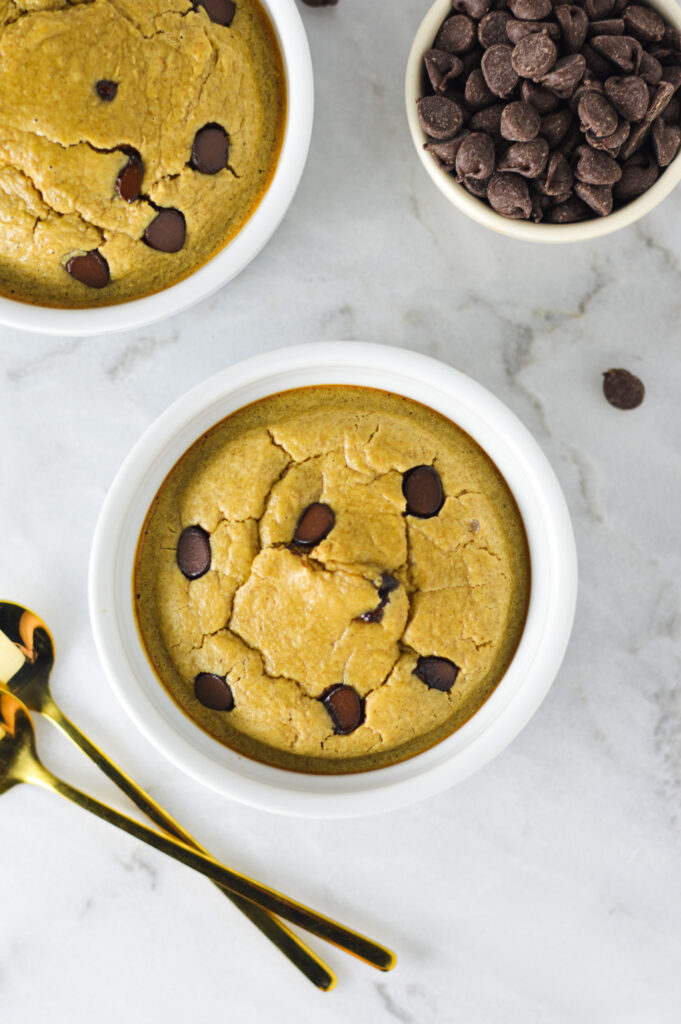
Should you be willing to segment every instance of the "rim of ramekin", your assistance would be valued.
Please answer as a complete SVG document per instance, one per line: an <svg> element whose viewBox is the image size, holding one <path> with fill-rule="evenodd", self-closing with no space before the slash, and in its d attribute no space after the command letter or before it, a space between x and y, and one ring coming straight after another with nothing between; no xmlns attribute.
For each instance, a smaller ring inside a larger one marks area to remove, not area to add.
<svg viewBox="0 0 681 1024"><path fill-rule="evenodd" d="M326 818L362 816L395 809L436 794L467 777L497 755L529 721L550 688L564 656L573 623L577 582L576 549L569 515L561 488L542 450L527 429L502 402L474 380L435 359L404 349L360 342L330 342L274 350L232 366L211 377L177 400L148 428L122 464L104 502L93 539L89 575L90 615L96 646L107 677L124 710L147 739L175 765L201 783L244 804L287 815ZM136 628L132 596L132 575L137 542L148 508L167 473L193 441L227 414L261 397L284 390L318 384L358 384L406 395L439 411L461 425L487 451L505 477L519 505L530 547L532 579L528 616L521 641L506 674L482 708L455 733L427 751L398 764L372 771L336 776L301 774L265 765L235 753L205 733L180 710L158 680L147 659Z"/></svg>
<svg viewBox="0 0 681 1024"><path fill-rule="evenodd" d="M407 119L412 139L420 160L433 182L455 207L470 218L483 226L506 236L526 241L552 244L585 241L605 236L635 222L652 210L665 199L681 180L681 150L649 190L622 208L604 217L573 224L556 225L509 219L498 214L481 200L473 196L449 174L439 167L429 152L422 148L427 138L418 121L416 101L423 95L422 86L423 58L426 50L431 48L438 29L452 9L451 0L435 0L419 26L408 57L405 84ZM644 0L675 27L681 31L681 7L673 0Z"/></svg>
<svg viewBox="0 0 681 1024"><path fill-rule="evenodd" d="M270 19L281 51L287 88L287 114L281 152L272 180L260 203L234 238L212 258L184 279L157 293L118 304L92 308L65 309L36 305L0 296L0 324L46 335L91 336L137 329L179 313L208 297L239 274L264 247L281 222L294 197L303 173L311 140L314 106L314 87L311 57L305 30L294 0L260 0Z"/></svg>

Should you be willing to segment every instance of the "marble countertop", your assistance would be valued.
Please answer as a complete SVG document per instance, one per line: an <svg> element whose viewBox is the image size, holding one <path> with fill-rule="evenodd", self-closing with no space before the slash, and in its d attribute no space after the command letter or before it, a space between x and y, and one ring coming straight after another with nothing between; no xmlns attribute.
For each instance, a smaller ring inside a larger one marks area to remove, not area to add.
<svg viewBox="0 0 681 1024"><path fill-rule="evenodd" d="M458 214L434 188L414 154L403 111L403 68L426 0L393 3L341 0L335 8L303 8L317 79L316 122L309 162L291 211L267 248L239 278L201 306L147 330L103 339L51 339L0 329L0 593L37 609L51 626L59 648L52 689L67 712L223 860L394 946L400 959L396 971L383 976L329 948L322 951L340 976L334 993L319 994L204 880L47 793L21 786L2 798L2 898L0 902L0 994L4 1018L18 1023L240 1021L465 1024L676 1024L681 1007L681 811L681 442L679 328L681 309L681 189L638 225L592 244L540 248L494 236ZM400 345L439 357L490 387L535 433L561 480L573 515L582 571L575 631L562 672L536 717L505 753L460 787L405 811L371 819L323 822L287 819L240 807L180 775L129 724L103 678L92 642L85 599L89 546L101 502L122 458L147 425L186 388L244 356L291 343L352 337ZM47 764L76 784L124 809L125 800L46 724L38 722L39 745ZM608 406L601 393L601 372L624 365L644 379L648 394L642 408L625 414Z"/></svg>

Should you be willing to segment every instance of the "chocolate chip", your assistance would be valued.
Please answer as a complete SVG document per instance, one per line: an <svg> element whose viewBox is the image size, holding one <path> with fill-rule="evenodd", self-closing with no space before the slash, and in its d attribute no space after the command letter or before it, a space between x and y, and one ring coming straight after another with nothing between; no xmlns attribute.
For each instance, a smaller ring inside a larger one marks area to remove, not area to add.
<svg viewBox="0 0 681 1024"><path fill-rule="evenodd" d="M478 179L470 177L472 178L463 178L461 183L467 191L478 198L483 199L487 199L487 192L490 179Z"/></svg>
<svg viewBox="0 0 681 1024"><path fill-rule="evenodd" d="M659 176L659 168L656 162L652 157L648 157L643 165L626 163L622 171L622 177L614 188L615 197L621 202L628 202L640 196L652 186Z"/></svg>
<svg viewBox="0 0 681 1024"><path fill-rule="evenodd" d="M211 21L223 26L230 26L234 18L238 6L231 0L193 0L193 4L195 11L199 7L203 7ZM317 1L310 4L314 6L319 6L321 2ZM325 0L325 2L337 2L337 0Z"/></svg>
<svg viewBox="0 0 681 1024"><path fill-rule="evenodd" d="M529 142L523 142L513 143L502 155L497 162L498 170L502 172L514 172L530 179L538 177L545 169L549 153L549 145L545 138L539 137Z"/></svg>
<svg viewBox="0 0 681 1024"><path fill-rule="evenodd" d="M552 0L508 0L507 6L515 17L521 20L527 20L536 21L544 19L550 15L552 10Z"/></svg>
<svg viewBox="0 0 681 1024"><path fill-rule="evenodd" d="M491 5L491 0L452 0L452 9L465 14L477 21L481 19L490 11Z"/></svg>
<svg viewBox="0 0 681 1024"><path fill-rule="evenodd" d="M615 5L614 0L584 0L583 6L590 21L601 20L610 16L614 11Z"/></svg>
<svg viewBox="0 0 681 1024"><path fill-rule="evenodd" d="M582 54L572 54L558 60L551 71L544 75L540 81L543 86L553 92L562 99L567 99L572 95L582 78L586 69L586 63Z"/></svg>
<svg viewBox="0 0 681 1024"><path fill-rule="evenodd" d="M144 170L140 155L135 151L129 151L128 160L117 176L115 186L117 194L125 201L130 203L138 199L141 192Z"/></svg>
<svg viewBox="0 0 681 1024"><path fill-rule="evenodd" d="M364 716L363 704L357 692L350 686L343 684L338 684L328 689L321 699L332 720L335 734L346 735L352 732L362 723Z"/></svg>
<svg viewBox="0 0 681 1024"><path fill-rule="evenodd" d="M662 116L664 121L674 123L679 121L681 117L681 102L675 97L673 97L668 104L661 116Z"/></svg>
<svg viewBox="0 0 681 1024"><path fill-rule="evenodd" d="M565 49L570 53L575 53L579 51L584 43L587 35L589 24L588 17L582 8L571 4L562 3L555 8L554 14L561 28Z"/></svg>
<svg viewBox="0 0 681 1024"><path fill-rule="evenodd" d="M470 122L471 129L475 131L483 131L490 135L496 141L500 141L502 137L500 128L504 105L503 103L498 103L487 107L477 112L472 118Z"/></svg>
<svg viewBox="0 0 681 1024"><path fill-rule="evenodd" d="M528 219L532 213L532 204L527 183L520 175L513 173L495 173L492 177L488 187L487 194L490 204L497 213L512 219Z"/></svg>
<svg viewBox="0 0 681 1024"><path fill-rule="evenodd" d="M211 568L211 551L209 534L200 526L195 525L185 528L182 532L177 543L176 554L177 565L186 578L193 580L200 578Z"/></svg>
<svg viewBox="0 0 681 1024"><path fill-rule="evenodd" d="M197 700L207 708L218 711L231 711L234 706L234 700L231 688L224 677L216 674L203 672L196 675L194 683L194 690Z"/></svg>
<svg viewBox="0 0 681 1024"><path fill-rule="evenodd" d="M575 195L585 202L598 216L606 216L612 211L613 203L613 195L611 187L603 185L595 185L577 181L574 186Z"/></svg>
<svg viewBox="0 0 681 1024"><path fill-rule="evenodd" d="M511 60L513 68L520 77L527 78L537 81L554 66L557 58L557 50L555 45L546 33L541 32L529 35L520 40L513 49Z"/></svg>
<svg viewBox="0 0 681 1024"><path fill-rule="evenodd" d="M481 67L484 78L491 92L502 98L507 98L512 94L518 84L519 78L512 64L512 55L513 51L510 45L498 44L486 50L481 61Z"/></svg>
<svg viewBox="0 0 681 1024"><path fill-rule="evenodd" d="M312 547L318 544L329 534L335 523L335 515L332 509L326 504L316 502L311 504L304 510L299 519L295 530L293 540L295 544Z"/></svg>
<svg viewBox="0 0 681 1024"><path fill-rule="evenodd" d="M650 85L656 85L662 80L663 72L663 68L660 62L644 50L641 55L639 70L640 77Z"/></svg>
<svg viewBox="0 0 681 1024"><path fill-rule="evenodd" d="M576 150L579 158L575 171L575 177L582 182L598 185L611 185L617 182L622 176L622 171L618 163L606 153L597 151L588 146L581 146Z"/></svg>
<svg viewBox="0 0 681 1024"><path fill-rule="evenodd" d="M489 12L481 21L478 26L478 39L481 45L486 49L493 45L508 43L507 24L511 17L507 11L501 10Z"/></svg>
<svg viewBox="0 0 681 1024"><path fill-rule="evenodd" d="M547 141L551 149L556 148L563 139L573 123L573 119L569 109L565 108L546 115L541 120L541 134Z"/></svg>
<svg viewBox="0 0 681 1024"><path fill-rule="evenodd" d="M681 129L678 124L667 124L659 117L652 123L651 134L652 145L658 165L664 167L668 166L677 154L681 145Z"/></svg>
<svg viewBox="0 0 681 1024"><path fill-rule="evenodd" d="M105 102L112 102L116 96L118 88L118 83L114 81L104 79L96 82L95 89L99 97Z"/></svg>
<svg viewBox="0 0 681 1024"><path fill-rule="evenodd" d="M70 257L65 264L65 268L68 274L87 287L98 289L104 288L110 282L110 273L107 261L98 250L94 249L84 254Z"/></svg>
<svg viewBox="0 0 681 1024"><path fill-rule="evenodd" d="M620 153L621 158L626 161L639 150L646 140L650 130L650 125L647 120L639 124L631 131L629 136L621 148Z"/></svg>
<svg viewBox="0 0 681 1024"><path fill-rule="evenodd" d="M166 253L174 253L182 249L186 236L186 224L184 216L179 210L168 208L160 211L151 223L147 227L144 233L143 239L153 249Z"/></svg>
<svg viewBox="0 0 681 1024"><path fill-rule="evenodd" d="M501 136L510 141L530 141L538 136L541 120L539 113L535 107L529 103L521 101L516 101L506 105L501 116L500 128Z"/></svg>
<svg viewBox="0 0 681 1024"><path fill-rule="evenodd" d="M628 410L638 407L643 401L645 394L645 387L640 379L625 369L618 368L609 370L603 374L603 393L610 404L619 409Z"/></svg>
<svg viewBox="0 0 681 1024"><path fill-rule="evenodd" d="M522 81L521 92L522 99L526 102L530 103L538 110L540 114L545 114L556 110L560 102L558 97L552 92L542 86L528 80Z"/></svg>
<svg viewBox="0 0 681 1024"><path fill-rule="evenodd" d="M379 604L374 608L369 611L359 614L358 619L366 623L379 623L383 620L384 610L390 599L389 594L399 586L399 581L387 573L383 573L381 583L378 589Z"/></svg>
<svg viewBox="0 0 681 1024"><path fill-rule="evenodd" d="M662 81L655 89L648 108L645 115L646 122L650 123L663 113L672 99L675 89L672 83Z"/></svg>
<svg viewBox="0 0 681 1024"><path fill-rule="evenodd" d="M418 115L420 124L424 132L432 138L441 139L451 138L458 133L463 124L463 110L459 104L443 96L427 96L417 101Z"/></svg>
<svg viewBox="0 0 681 1024"><path fill-rule="evenodd" d="M613 156L619 155L620 150L624 142L628 139L631 130L629 122L620 118L617 127L612 135L603 137L595 136L591 131L587 131L585 135L587 141L589 145L596 149L602 150Z"/></svg>
<svg viewBox="0 0 681 1024"><path fill-rule="evenodd" d="M190 163L191 168L203 174L216 174L227 167L230 146L228 133L217 123L208 123L196 132L193 142Z"/></svg>
<svg viewBox="0 0 681 1024"><path fill-rule="evenodd" d="M475 23L468 15L456 13L444 22L437 35L434 44L435 48L444 51L454 54L462 54L473 48L477 38L477 32Z"/></svg>
<svg viewBox="0 0 681 1024"><path fill-rule="evenodd" d="M408 470L403 476L402 491L406 501L406 514L415 516L419 518L429 518L435 516L440 510L444 503L444 493L440 476L433 466L427 465L420 465Z"/></svg>
<svg viewBox="0 0 681 1024"><path fill-rule="evenodd" d="M681 84L681 68L677 65L673 65L664 68L662 74L662 81L672 85L674 92L678 89Z"/></svg>
<svg viewBox="0 0 681 1024"><path fill-rule="evenodd" d="M588 43L585 43L580 51L586 62L588 69L595 75L603 80L609 76L612 72L612 66L608 60L600 54L595 51Z"/></svg>
<svg viewBox="0 0 681 1024"><path fill-rule="evenodd" d="M438 49L432 49L427 51L424 57L425 68L434 91L444 93L449 82L459 76L463 70L463 64L459 57Z"/></svg>
<svg viewBox="0 0 681 1024"><path fill-rule="evenodd" d="M623 16L628 32L634 37L645 43L661 42L665 34L665 23L657 13L648 6L632 5L625 9Z"/></svg>
<svg viewBox="0 0 681 1024"><path fill-rule="evenodd" d="M429 140L424 144L424 148L431 153L439 167L449 173L454 169L455 165L456 156L458 149L468 132L465 130L453 139L447 140Z"/></svg>
<svg viewBox="0 0 681 1024"><path fill-rule="evenodd" d="M549 222L556 224L563 224L580 222L588 218L589 213L589 209L584 202L575 196L572 196L555 206L547 213L546 218Z"/></svg>
<svg viewBox="0 0 681 1024"><path fill-rule="evenodd" d="M488 179L494 170L495 160L494 144L490 136L480 132L473 132L464 139L457 153L456 160L456 170L458 179L467 178Z"/></svg>
<svg viewBox="0 0 681 1024"><path fill-rule="evenodd" d="M605 91L608 98L620 114L629 121L641 121L649 107L649 94L648 87L641 77L633 75L626 76L611 76L605 82Z"/></svg>
<svg viewBox="0 0 681 1024"><path fill-rule="evenodd" d="M587 92L581 98L578 105L578 114L584 132L591 131L596 137L600 138L614 134L618 125L618 117L617 113L607 98L596 92Z"/></svg>
<svg viewBox="0 0 681 1024"><path fill-rule="evenodd" d="M480 68L476 68L470 74L467 79L465 84L464 99L467 107L474 111L478 111L496 102L498 98L489 88L487 84Z"/></svg>
<svg viewBox="0 0 681 1024"><path fill-rule="evenodd" d="M606 58L627 74L637 74L641 58L642 48L639 41L629 36L609 36L596 36L591 39L591 45L593 49Z"/></svg>
<svg viewBox="0 0 681 1024"><path fill-rule="evenodd" d="M528 21L512 20L507 23L506 29L507 35L507 40L516 45L523 39L533 34L542 33L556 41L560 39L560 31L557 25L552 22L538 21Z"/></svg>
<svg viewBox="0 0 681 1024"><path fill-rule="evenodd" d="M573 185L574 180L572 172L566 159L562 154L555 152L550 155L547 167L545 178L542 184L543 190L547 196L554 196L569 193Z"/></svg>
<svg viewBox="0 0 681 1024"><path fill-rule="evenodd" d="M412 673L416 676L430 688L445 692L449 692L457 679L460 669L454 662L446 658L435 656L420 656Z"/></svg>
<svg viewBox="0 0 681 1024"><path fill-rule="evenodd" d="M623 35L625 30L625 24L623 19L619 18L612 18L599 21L594 21L589 24L589 34L593 36L602 35Z"/></svg>

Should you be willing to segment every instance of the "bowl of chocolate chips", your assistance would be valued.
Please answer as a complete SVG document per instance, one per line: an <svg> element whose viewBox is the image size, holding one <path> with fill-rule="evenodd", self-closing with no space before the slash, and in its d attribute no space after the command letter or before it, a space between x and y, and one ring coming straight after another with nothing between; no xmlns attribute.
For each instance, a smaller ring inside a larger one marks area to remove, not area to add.
<svg viewBox="0 0 681 1024"><path fill-rule="evenodd" d="M436 0L419 28L407 63L406 90L408 123L418 153L430 177L455 206L476 221L506 235L531 241L562 242L590 239L629 225L660 203L681 180L681 101L677 92L681 82L681 8L672 0L633 3L628 0L580 0L579 4L545 0Z"/></svg>
<svg viewBox="0 0 681 1024"><path fill-rule="evenodd" d="M100 0L54 4L40 1L25 11L10 3L0 8L0 323L45 333L83 335L136 328L189 307L231 279L258 253L284 216L302 174L311 134L313 103L312 71L306 36L294 0L168 0L161 13L157 0L142 0L123 6Z"/></svg>
<svg viewBox="0 0 681 1024"><path fill-rule="evenodd" d="M402 349L340 341L271 351L221 372L185 395L152 425L125 460L104 503L94 538L90 566L90 612L97 648L110 683L130 719L164 755L196 779L233 799L278 813L325 817L357 816L396 808L441 791L470 775L502 750L536 711L557 674L570 635L576 597L576 556L569 516L557 479L532 436L500 401L471 379L442 363Z"/></svg>

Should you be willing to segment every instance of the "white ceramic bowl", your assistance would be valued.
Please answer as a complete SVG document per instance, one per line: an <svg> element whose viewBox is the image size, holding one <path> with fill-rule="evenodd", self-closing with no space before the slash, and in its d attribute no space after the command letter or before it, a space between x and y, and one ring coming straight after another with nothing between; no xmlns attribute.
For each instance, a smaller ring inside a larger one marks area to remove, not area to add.
<svg viewBox="0 0 681 1024"><path fill-rule="evenodd" d="M313 121L314 91L311 59L306 34L294 0L260 0L273 25L283 59L287 89L287 112L284 138L278 164L270 186L252 215L236 236L216 255L187 278L156 294L121 304L89 309L55 309L33 305L0 297L0 324L45 334L79 336L109 333L139 328L182 311L211 294L240 273L265 245L282 220L294 196L303 172L309 148Z"/></svg>
<svg viewBox="0 0 681 1024"><path fill-rule="evenodd" d="M492 208L466 191L453 177L438 167L434 159L423 147L427 139L418 121L416 102L422 95L423 55L432 45L440 26L451 11L451 0L435 0L419 27L408 58L405 89L408 124L415 147L424 167L441 192L462 212L484 226L504 235L531 242L559 243L589 240L609 234L634 222L652 210L674 189L681 179L681 151L647 192L608 216L574 224L556 225L508 219L495 212ZM681 8L675 0L644 0L659 13L666 21L681 31Z"/></svg>
<svg viewBox="0 0 681 1024"><path fill-rule="evenodd" d="M105 501L95 532L90 563L90 613L97 649L110 682L122 706L143 734L169 759L200 782L243 803L275 812L312 817L349 817L394 809L444 790L477 770L499 753L526 724L544 698L560 667L571 630L576 600L577 565L573 534L565 500L549 463L530 433L499 400L470 378L436 360L401 349L363 343L337 342L280 349L248 360L216 374L178 400L150 426L123 463ZM283 390L318 384L361 385L391 391L422 402L455 421L481 445L500 469L515 496L524 521L530 548L532 580L528 616L519 647L504 677L482 708L459 730L429 750L399 764L363 773L339 776L301 774L265 765L234 753L201 730L175 704L155 676L137 634L132 601L132 577L136 545L148 508L169 470L196 439L225 416L255 400Z"/></svg>

